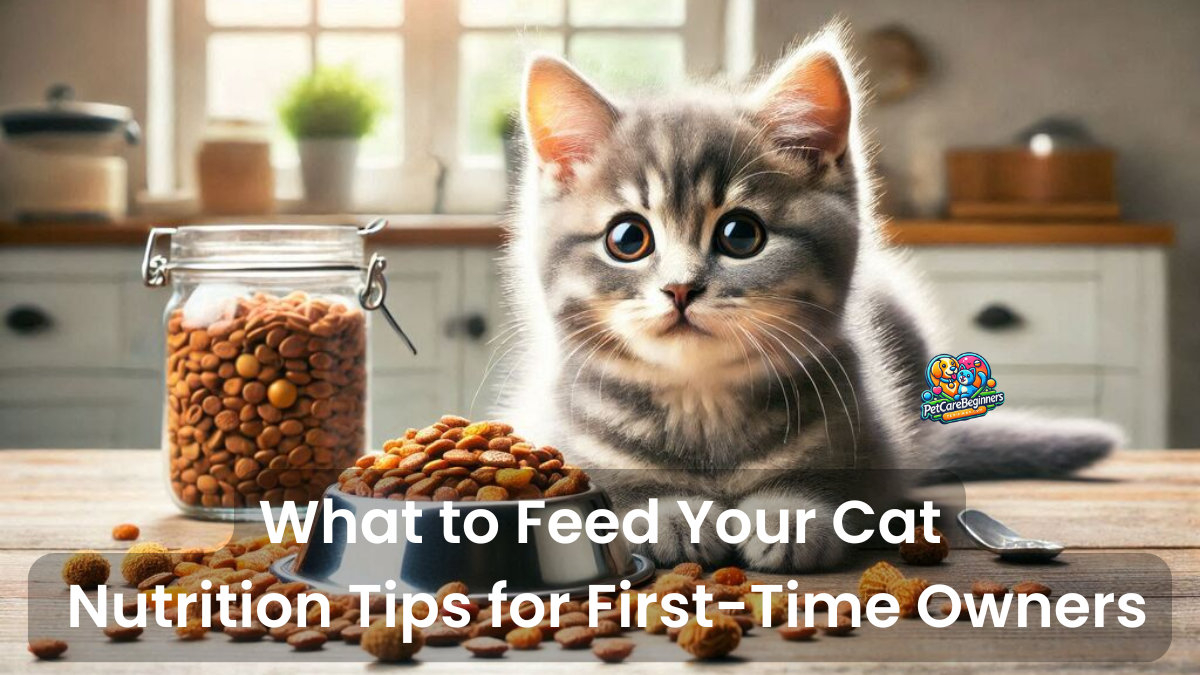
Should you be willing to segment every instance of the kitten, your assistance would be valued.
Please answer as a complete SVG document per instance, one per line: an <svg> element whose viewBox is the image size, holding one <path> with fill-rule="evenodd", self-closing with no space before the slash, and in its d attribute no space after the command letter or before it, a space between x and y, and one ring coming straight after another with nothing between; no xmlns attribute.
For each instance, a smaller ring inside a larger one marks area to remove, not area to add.
<svg viewBox="0 0 1200 675"><path fill-rule="evenodd" d="M1106 453L1116 438L1106 426L1076 425L1052 433L1030 426L1019 434L1007 433L989 418L951 427L920 422L916 408L930 351L917 312L924 296L906 282L902 263L879 239L860 129L860 95L836 28L803 44L752 92L686 94L615 103L561 59L538 55L530 60L525 79L523 119L529 155L504 270L517 319L508 350L517 355L505 416L534 439L562 447L581 467L629 470L606 475L604 483L619 504L659 497L660 542L642 549L662 565L689 560L712 566L734 561L760 570L802 571L836 565L848 552L827 517L851 490L887 500L899 498L908 485L841 486L826 469L944 468L970 476L1073 469ZM723 508L814 509L826 518L808 523L806 543L729 545L716 537L711 526ZM714 499L700 543L691 543L674 500ZM682 474L672 469L693 469L711 473Z"/></svg>

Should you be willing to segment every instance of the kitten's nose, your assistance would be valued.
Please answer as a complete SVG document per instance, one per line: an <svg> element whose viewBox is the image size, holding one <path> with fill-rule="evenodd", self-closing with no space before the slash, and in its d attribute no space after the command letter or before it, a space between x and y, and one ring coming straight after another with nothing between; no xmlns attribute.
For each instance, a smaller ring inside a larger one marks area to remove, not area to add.
<svg viewBox="0 0 1200 675"><path fill-rule="evenodd" d="M678 311L683 312L689 304L704 291L704 287L699 285L674 283L665 285L661 290L665 294L671 299Z"/></svg>

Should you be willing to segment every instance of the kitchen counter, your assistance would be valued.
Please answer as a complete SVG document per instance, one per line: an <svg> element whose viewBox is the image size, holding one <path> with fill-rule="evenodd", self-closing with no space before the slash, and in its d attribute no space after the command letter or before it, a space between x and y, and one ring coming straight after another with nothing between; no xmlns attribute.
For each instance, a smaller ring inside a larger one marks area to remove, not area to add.
<svg viewBox="0 0 1200 675"><path fill-rule="evenodd" d="M1171 224L1151 223L994 222L930 220L893 220L884 225L884 236L896 245L1075 245L1169 246L1173 243L1174 229ZM149 228L199 222L265 222L364 223L371 217L362 215L332 216L257 216L248 218L158 219L135 218L115 224L66 222L20 224L0 223L0 247L39 246L144 246ZM421 246L497 246L504 236L495 216L487 215L389 215L390 227L372 237L372 245Z"/></svg>
<svg viewBox="0 0 1200 675"><path fill-rule="evenodd" d="M868 649L880 642L898 650L922 649L916 657L954 644L969 645L971 628L961 623L938 631L917 621L902 621L888 630L866 626L849 638L821 638L809 644L786 643L759 627L736 653L753 671L716 664L725 673L755 672L772 675L795 671L803 659L805 672L873 672L920 675L944 673L1112 672L1173 673L1190 671L1200 657L1200 451L1124 451L1072 480L970 483L967 487L967 505L991 512L1022 533L1061 539L1069 546L1062 561L1103 552L1147 552L1164 560L1173 572L1173 641L1167 654L1151 664L1043 664L1036 668L1020 663L820 663L820 654ZM141 526L141 541L158 541L172 547L219 545L230 536L231 525L192 521L179 516L166 497L159 452L143 450L1 451L8 487L0 497L0 522L5 523L5 535L0 541L0 672L19 672L33 668L56 673L124 673L147 667L142 663L72 663L70 650L59 664L36 664L25 650L28 588L26 577L31 564L44 554L87 548L116 551L126 548L109 538L112 525L131 521ZM212 665L188 662L187 654L226 648L239 673L361 673L372 668L362 663L337 663L352 648L334 643L301 658L285 646L270 642L232 646L224 636L213 634L196 643L176 642L181 659L167 668L178 675L207 672ZM497 662L430 663L448 658L449 650L426 647L418 656L422 672L491 674L561 672L564 664L554 662L557 646L550 645L534 652L510 653ZM988 576L1008 581L1038 576L1038 568L1000 564L988 553L958 546L944 565L923 569L920 575L934 581ZM855 588L860 571L879 558L896 559L893 552L864 552L848 570L804 576L803 589L840 591ZM586 654L582 662L569 665L577 673L641 672L646 666L614 667L595 662ZM643 652L660 649L676 655L678 649L663 637L628 633ZM1113 567L1107 579L1081 581L1116 592L1126 570ZM697 664L661 663L653 667L658 673L693 673ZM113 644L114 653L138 647ZM252 652L262 663L244 662Z"/></svg>
<svg viewBox="0 0 1200 675"><path fill-rule="evenodd" d="M135 218L117 223L84 222L24 223L0 223L0 247L103 246L129 246L144 247L151 227L169 227L186 224L256 223L349 224L365 225L374 216L362 215L302 216L280 215L270 217L165 219ZM372 246L496 246L502 242L502 231L493 215L398 215L388 216L389 226L369 239Z"/></svg>

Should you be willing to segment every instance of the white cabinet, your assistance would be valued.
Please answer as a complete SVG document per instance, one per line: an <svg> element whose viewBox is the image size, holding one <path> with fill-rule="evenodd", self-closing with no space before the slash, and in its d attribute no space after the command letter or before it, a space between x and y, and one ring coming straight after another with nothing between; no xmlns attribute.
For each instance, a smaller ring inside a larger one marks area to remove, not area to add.
<svg viewBox="0 0 1200 675"><path fill-rule="evenodd" d="M931 348L948 353L978 352L990 361L1008 406L1039 409L1051 415L1094 416L1118 423L1126 430L1131 448L1166 448L1167 386L1166 357L1165 250L1155 247L1083 246L1061 247L975 246L925 246L913 248L912 260L922 276L941 321L931 331L935 341Z"/></svg>
<svg viewBox="0 0 1200 675"><path fill-rule="evenodd" d="M143 287L139 278L140 248L87 249L51 247L0 250L0 350L0 448L156 447L160 444L163 398L163 313L170 291ZM381 316L372 316L371 430L376 444L447 412L467 410L477 390L494 329L502 324L493 248L409 247L380 249L388 259L389 294L386 302L419 349L414 357ZM492 406L486 389L474 406L480 415Z"/></svg>
<svg viewBox="0 0 1200 675"><path fill-rule="evenodd" d="M914 246L914 265L921 271L943 320L933 330L937 351L978 351L990 360L1011 406L1037 408L1053 415L1098 416L1123 425L1134 447L1165 447L1167 399L1164 249L1149 246L1117 247ZM161 317L169 291L143 288L139 279L140 247L97 249L49 247L0 249L0 418L0 447L152 447L160 444L163 347ZM371 432L375 444L446 412L485 416L506 377L508 363L492 370L484 386L494 347L500 356L509 348L494 247L399 247L380 250L388 257L389 306L420 350L414 358L380 315L372 318Z"/></svg>

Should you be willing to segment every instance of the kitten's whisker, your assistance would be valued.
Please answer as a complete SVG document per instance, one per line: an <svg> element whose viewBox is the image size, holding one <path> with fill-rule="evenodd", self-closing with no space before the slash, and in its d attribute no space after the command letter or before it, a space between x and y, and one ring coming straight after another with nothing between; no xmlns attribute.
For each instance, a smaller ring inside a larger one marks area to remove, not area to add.
<svg viewBox="0 0 1200 675"><path fill-rule="evenodd" d="M773 354L779 358L780 362L777 367L785 372L791 387L796 410L797 426L798 430L802 428L802 416L801 397L799 387L796 382L792 369L786 367L786 360L770 342L765 342L764 346L770 349ZM759 333L765 338L768 337L774 338L768 333L763 331ZM762 327L761 322L758 322L757 326ZM752 318L748 317L753 322Z"/></svg>
<svg viewBox="0 0 1200 675"><path fill-rule="evenodd" d="M473 418L475 407L478 397L482 391L494 369L516 349L523 346L523 343L519 342L508 348L494 363L489 357L489 364L480 380L479 384L473 396L467 413ZM516 364L520 364L521 359L514 359ZM499 351L499 347L492 353L494 354Z"/></svg>
<svg viewBox="0 0 1200 675"><path fill-rule="evenodd" d="M784 296L760 294L745 295L744 298L753 298L793 303L817 309L823 311L840 320L843 318L841 314L819 304L799 299Z"/></svg>
<svg viewBox="0 0 1200 675"><path fill-rule="evenodd" d="M567 356L560 361L561 365L565 367L569 365L573 356L592 341L607 335L608 331L600 331L588 337L581 342ZM571 426L574 427L574 411L572 401L570 398L567 402L568 420Z"/></svg>
<svg viewBox="0 0 1200 675"><path fill-rule="evenodd" d="M745 366L748 371L751 367L749 354L741 337L735 332L730 329L729 335L735 339L743 355ZM753 399L755 392L755 377L749 377L750 389L750 398ZM724 318L723 325L727 326L734 326L733 320L729 318Z"/></svg>
<svg viewBox="0 0 1200 675"><path fill-rule="evenodd" d="M857 433L855 429L855 422L851 415L845 400L835 380L820 358L816 356L808 346L796 336L781 328L772 324L764 319L761 323L767 328L778 332L794 341L804 349L809 355L821 368L830 382L842 405L847 421L850 426L855 465L857 467ZM800 358L790 351L777 336L772 335L788 352L809 378L821 404L823 414L825 414L823 399L821 392L808 370L802 363ZM827 436L828 436L828 419L825 420Z"/></svg>
<svg viewBox="0 0 1200 675"><path fill-rule="evenodd" d="M599 342L593 347L580 365L572 382L568 399L568 406L571 411L574 411L574 397L578 382L580 377L586 369L589 361L602 349L613 341L618 337L615 333L611 333L604 339ZM590 420L587 420L585 426L590 424ZM601 379L605 373L601 371ZM590 427L587 427L586 431L590 432Z"/></svg>
<svg viewBox="0 0 1200 675"><path fill-rule="evenodd" d="M490 345L510 333L515 332L519 332L525 329L525 325L519 319L514 319L501 327L501 328L496 335L485 343L486 345ZM506 342L508 338L504 338Z"/></svg>
<svg viewBox="0 0 1200 675"><path fill-rule="evenodd" d="M781 316L775 316L775 318L784 322L804 332L807 336L816 341L833 360L840 370L844 380L850 390L855 409L855 424L861 432L861 409L853 381L844 365L834 352L817 336L802 326ZM848 345L852 350L854 346ZM827 369L826 375L829 376ZM821 363L820 359L816 360Z"/></svg>
<svg viewBox="0 0 1200 675"><path fill-rule="evenodd" d="M782 443L786 444L790 435L791 423L791 412L786 390L781 377L776 367L759 342L744 327L738 326L750 341L758 350L774 375L780 387L781 393L784 399L785 407L785 416L786 422L785 431ZM768 394L766 404L766 410L769 411L770 407L770 391L768 388ZM798 425L799 423L799 410L797 410Z"/></svg>
<svg viewBox="0 0 1200 675"><path fill-rule="evenodd" d="M795 336L787 333L787 331L766 323L757 321L753 318L749 319L764 326L768 331L767 335L788 353L804 373L812 385L812 393L816 394L817 398L817 404L821 406L821 414L826 432L826 442L829 443L829 448L833 450L833 436L829 431L829 415L824 404L824 397L821 393L821 388L817 384L808 368L804 364L803 360L796 356L796 353L792 352L782 340L770 330L774 329L785 335L790 336L792 340L796 340L800 346L804 346ZM854 432L853 423L850 416L850 411L846 406L846 402L844 398L841 401L842 408L846 413L846 422L851 424L851 428L850 432L851 436L854 462L854 466L858 466L858 441ZM833 383L835 393L838 388L834 382L832 376L829 383ZM811 357L812 352L808 347L804 347ZM826 377L830 374L826 369ZM817 363L820 363L820 359L817 359ZM839 400L842 395L839 393ZM824 370L823 364L821 369Z"/></svg>

